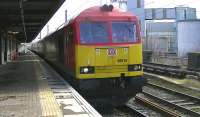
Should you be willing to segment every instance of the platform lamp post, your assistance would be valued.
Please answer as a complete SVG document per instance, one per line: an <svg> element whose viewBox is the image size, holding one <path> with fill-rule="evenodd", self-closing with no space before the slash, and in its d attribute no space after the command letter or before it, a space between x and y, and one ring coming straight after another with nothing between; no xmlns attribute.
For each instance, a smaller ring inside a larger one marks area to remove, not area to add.
<svg viewBox="0 0 200 117"><path fill-rule="evenodd" d="M25 39L24 44L24 51L26 54L27 48L26 50L27 36L25 24L24 15L23 2L26 2L28 0L19 0L19 4L21 13L21 17L23 28L24 33L25 37L24 35Z"/></svg>

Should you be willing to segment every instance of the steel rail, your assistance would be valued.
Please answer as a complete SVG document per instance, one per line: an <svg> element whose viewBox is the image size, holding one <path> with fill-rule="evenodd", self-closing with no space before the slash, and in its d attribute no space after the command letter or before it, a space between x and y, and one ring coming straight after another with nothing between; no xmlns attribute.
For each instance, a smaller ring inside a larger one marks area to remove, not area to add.
<svg viewBox="0 0 200 117"><path fill-rule="evenodd" d="M151 83L148 82L147 85L148 87L148 85L154 87L167 91L168 91L178 94L178 95L186 97L194 100L198 101L199 104L200 102L200 98L196 97L183 93L177 91L169 88L164 87Z"/></svg>
<svg viewBox="0 0 200 117"><path fill-rule="evenodd" d="M150 107L154 109L159 111L167 116L174 117L181 117L181 116L174 112L164 108L158 104L150 101L144 98L139 96L135 96L135 99L137 102L145 104L145 105Z"/></svg>
<svg viewBox="0 0 200 117"><path fill-rule="evenodd" d="M163 103L168 103L166 104L173 106L171 107L176 107L177 109L182 110L194 117L200 117L200 113L195 112L191 110L178 105L163 99L155 96L147 92L143 91L143 94L147 95L149 97L157 100Z"/></svg>

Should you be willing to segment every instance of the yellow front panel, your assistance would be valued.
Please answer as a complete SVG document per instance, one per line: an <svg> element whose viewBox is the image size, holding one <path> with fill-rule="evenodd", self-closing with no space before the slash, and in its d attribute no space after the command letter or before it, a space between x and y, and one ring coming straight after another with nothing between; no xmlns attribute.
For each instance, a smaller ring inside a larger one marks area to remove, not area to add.
<svg viewBox="0 0 200 117"><path fill-rule="evenodd" d="M80 68L78 67L83 66L94 66L95 64L95 51L94 47L90 46L76 46L76 67Z"/></svg>
<svg viewBox="0 0 200 117"><path fill-rule="evenodd" d="M127 72L128 66L126 65L122 65L116 66L117 65L113 66L99 66L95 67L95 72L98 73L109 73L122 72Z"/></svg>
<svg viewBox="0 0 200 117"><path fill-rule="evenodd" d="M130 50L129 55L129 64L142 64L142 45L140 44L134 44L134 45L129 47L129 52Z"/></svg>
<svg viewBox="0 0 200 117"><path fill-rule="evenodd" d="M126 47L102 47L100 48L95 48L95 64L96 62L95 66L106 66L121 65L127 65L128 63L128 48ZM114 49L116 53L115 54L117 55L112 56L108 54L108 49L110 48Z"/></svg>
<svg viewBox="0 0 200 117"><path fill-rule="evenodd" d="M113 56L113 65L126 65L127 66L129 62L128 55L129 57L128 52L129 54L129 48L127 47L116 47L117 53L117 55L115 56Z"/></svg>
<svg viewBox="0 0 200 117"><path fill-rule="evenodd" d="M95 66L108 66L112 65L112 59L108 58L107 55L107 49L103 48L104 49L100 48L96 48L95 51L94 56L95 54Z"/></svg>
<svg viewBox="0 0 200 117"><path fill-rule="evenodd" d="M129 45L121 47L116 47L118 46L112 47L114 46L108 47L101 47L78 45L76 47L76 75L78 79L97 78L116 77L120 77L121 73L125 73L125 76L138 76L143 74L143 72L141 71L128 72L128 65L135 64L142 64L142 48L141 44L135 44L133 45ZM93 74L80 74L80 67L83 66L94 66L95 68L95 73ZM112 56L108 55L108 50L109 48L113 48L116 50L116 54Z"/></svg>

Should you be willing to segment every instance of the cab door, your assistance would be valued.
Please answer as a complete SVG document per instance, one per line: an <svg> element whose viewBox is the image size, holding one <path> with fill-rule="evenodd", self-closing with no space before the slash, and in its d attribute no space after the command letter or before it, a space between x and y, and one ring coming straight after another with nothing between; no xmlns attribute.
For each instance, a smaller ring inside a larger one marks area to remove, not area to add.
<svg viewBox="0 0 200 117"><path fill-rule="evenodd" d="M66 32L65 41L65 51L64 49L65 55L65 63L70 70L71 71L72 69L72 72L75 68L75 31L72 24L70 25L67 27L66 27L65 31L66 29L65 34Z"/></svg>

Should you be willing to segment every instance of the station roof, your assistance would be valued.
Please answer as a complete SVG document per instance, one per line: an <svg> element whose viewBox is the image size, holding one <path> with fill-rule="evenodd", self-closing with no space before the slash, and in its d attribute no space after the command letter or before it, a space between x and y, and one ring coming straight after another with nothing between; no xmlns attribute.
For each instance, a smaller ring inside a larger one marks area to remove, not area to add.
<svg viewBox="0 0 200 117"><path fill-rule="evenodd" d="M0 27L1 31L3 29L9 32L20 32L16 34L18 40L24 43L25 39L23 28L21 8L23 7L25 24L27 35L27 42L29 42L33 40L34 38L42 28L53 15L56 11L62 4L65 0L0 0ZM20 1L22 1L22 6L20 9Z"/></svg>

